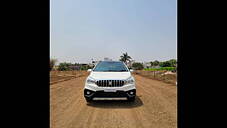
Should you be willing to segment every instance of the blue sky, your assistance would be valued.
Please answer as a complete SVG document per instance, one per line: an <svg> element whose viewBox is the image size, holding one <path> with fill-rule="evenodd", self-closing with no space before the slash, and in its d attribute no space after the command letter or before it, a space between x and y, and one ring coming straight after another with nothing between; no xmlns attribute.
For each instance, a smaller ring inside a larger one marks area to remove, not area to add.
<svg viewBox="0 0 227 128"><path fill-rule="evenodd" d="M51 0L51 53L51 58L56 58L60 62L69 62L76 63L74 62L86 63L90 62L92 58L95 60L103 60L104 57L108 57L114 60L118 60L120 55L126 52L135 60L140 62L157 60L162 61L176 58L176 0Z"/></svg>

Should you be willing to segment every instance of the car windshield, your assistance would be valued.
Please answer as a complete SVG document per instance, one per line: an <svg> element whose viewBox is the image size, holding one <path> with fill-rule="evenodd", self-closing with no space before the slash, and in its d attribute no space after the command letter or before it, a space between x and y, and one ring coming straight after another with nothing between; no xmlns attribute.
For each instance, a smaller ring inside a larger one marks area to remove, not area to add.
<svg viewBox="0 0 227 128"><path fill-rule="evenodd" d="M93 71L102 72L127 72L128 70L125 65L121 62L107 61L103 61L99 63L98 63L94 69Z"/></svg>

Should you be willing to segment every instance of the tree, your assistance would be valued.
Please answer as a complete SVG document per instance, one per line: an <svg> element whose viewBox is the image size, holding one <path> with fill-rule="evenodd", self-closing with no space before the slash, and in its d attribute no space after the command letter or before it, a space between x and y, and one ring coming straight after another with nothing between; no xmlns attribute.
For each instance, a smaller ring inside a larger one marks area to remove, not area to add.
<svg viewBox="0 0 227 128"><path fill-rule="evenodd" d="M50 69L51 71L56 64L57 60L58 59L50 59Z"/></svg>
<svg viewBox="0 0 227 128"><path fill-rule="evenodd" d="M132 67L136 70L140 70L144 68L142 63L141 63L136 62L132 64Z"/></svg>
<svg viewBox="0 0 227 128"><path fill-rule="evenodd" d="M70 63L63 62L65 63L60 63L58 67L58 70L63 71L71 70L69 66L73 65Z"/></svg>
<svg viewBox="0 0 227 128"><path fill-rule="evenodd" d="M165 62L160 62L160 66L163 67L171 67L171 65L170 61L163 61Z"/></svg>
<svg viewBox="0 0 227 128"><path fill-rule="evenodd" d="M170 65L171 63L171 67L176 67L176 63L177 63L176 59L171 59L172 60L169 60Z"/></svg>
<svg viewBox="0 0 227 128"><path fill-rule="evenodd" d="M128 52L124 53L122 54L124 55L120 56L120 61L124 62L126 64L131 61L132 58L126 53Z"/></svg>
<svg viewBox="0 0 227 128"><path fill-rule="evenodd" d="M153 66L158 66L160 62L156 60L153 62Z"/></svg>
<svg viewBox="0 0 227 128"><path fill-rule="evenodd" d="M162 67L176 67L176 62L177 64L176 59L172 59L167 61L161 62L158 64Z"/></svg>
<svg viewBox="0 0 227 128"><path fill-rule="evenodd" d="M154 62L151 61L150 63L152 68L153 65L154 67Z"/></svg>
<svg viewBox="0 0 227 128"><path fill-rule="evenodd" d="M80 70L87 70L93 68L91 66L87 65L81 65L80 68Z"/></svg>

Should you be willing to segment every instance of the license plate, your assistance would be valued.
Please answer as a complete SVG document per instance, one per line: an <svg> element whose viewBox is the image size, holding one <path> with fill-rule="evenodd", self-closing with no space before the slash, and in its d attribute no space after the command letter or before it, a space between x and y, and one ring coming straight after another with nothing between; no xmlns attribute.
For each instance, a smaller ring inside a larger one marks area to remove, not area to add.
<svg viewBox="0 0 227 128"><path fill-rule="evenodd" d="M114 89L105 89L104 92L116 92L116 90Z"/></svg>

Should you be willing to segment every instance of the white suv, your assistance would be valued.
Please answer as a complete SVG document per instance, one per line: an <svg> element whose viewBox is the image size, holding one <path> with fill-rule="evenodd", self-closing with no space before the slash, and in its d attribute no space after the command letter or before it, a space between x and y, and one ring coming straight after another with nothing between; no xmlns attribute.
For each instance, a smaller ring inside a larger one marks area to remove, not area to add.
<svg viewBox="0 0 227 128"><path fill-rule="evenodd" d="M93 100L99 100L99 99L103 100L107 100L112 99L110 100L121 99L126 99L130 101L134 101L135 100L136 92L136 88L135 81L131 73L132 70L129 70L125 64L123 62L119 61L101 61L92 69L87 70L92 72L90 74L87 78L85 83L84 92L84 96L87 102L89 102Z"/></svg>

